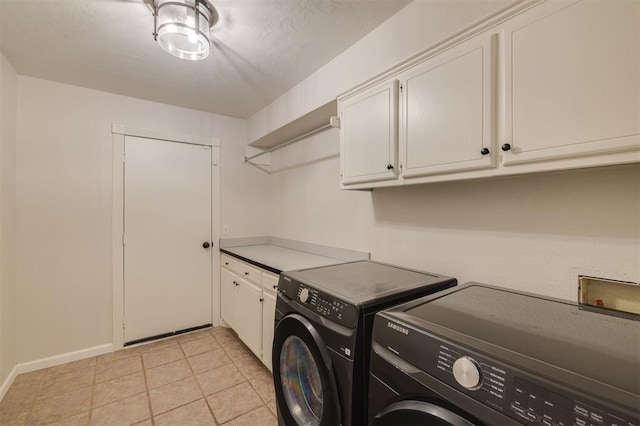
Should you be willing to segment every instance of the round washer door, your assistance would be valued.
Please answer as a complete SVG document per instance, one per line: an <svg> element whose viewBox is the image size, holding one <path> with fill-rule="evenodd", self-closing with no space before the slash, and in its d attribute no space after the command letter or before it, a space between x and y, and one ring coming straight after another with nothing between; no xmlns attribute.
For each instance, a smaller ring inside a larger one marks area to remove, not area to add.
<svg viewBox="0 0 640 426"><path fill-rule="evenodd" d="M376 416L371 423L373 425L388 425L421 426L426 425L435 426L473 426L479 424L447 409L437 405L422 401L406 400L391 404Z"/></svg>
<svg viewBox="0 0 640 426"><path fill-rule="evenodd" d="M279 415L283 417L284 424L315 425L328 424L335 425L340 423L340 408L337 397L337 390L330 356L322 339L318 332L308 320L299 314L290 314L278 322L274 334L272 364Z"/></svg>

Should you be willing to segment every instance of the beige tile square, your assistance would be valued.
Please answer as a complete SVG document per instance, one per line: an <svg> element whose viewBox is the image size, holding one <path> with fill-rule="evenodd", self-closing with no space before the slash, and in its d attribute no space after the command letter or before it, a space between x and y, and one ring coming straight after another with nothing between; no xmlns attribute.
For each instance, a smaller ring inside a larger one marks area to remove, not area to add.
<svg viewBox="0 0 640 426"><path fill-rule="evenodd" d="M188 358L188 361L195 375L224 365L230 364L232 361L222 349L211 351L196 355Z"/></svg>
<svg viewBox="0 0 640 426"><path fill-rule="evenodd" d="M45 399L37 399L34 403L33 408L28 420L28 424L43 424L55 422L90 410L91 394L90 388L84 388L58 395Z"/></svg>
<svg viewBox="0 0 640 426"><path fill-rule="evenodd" d="M95 366L91 366L89 367L61 372L57 374L51 374L49 371L41 384L38 393L38 399L48 398L67 392L92 385L94 381L95 371Z"/></svg>
<svg viewBox="0 0 640 426"><path fill-rule="evenodd" d="M222 343L224 349L230 357L234 358L244 356L251 355L252 353L244 344L239 341L230 341Z"/></svg>
<svg viewBox="0 0 640 426"><path fill-rule="evenodd" d="M151 402L152 411L154 416L171 410L175 408L202 398L202 393L195 378L190 377L185 379L156 388L149 391Z"/></svg>
<svg viewBox="0 0 640 426"><path fill-rule="evenodd" d="M34 401L39 389L40 383L36 381L32 382L27 380L23 380L17 383L14 381L2 400L0 404L0 411L3 410L16 409L27 406Z"/></svg>
<svg viewBox="0 0 640 426"><path fill-rule="evenodd" d="M179 345L174 345L165 348L149 352L144 352L142 353L144 368L146 369L178 360L184 358L184 354L182 350Z"/></svg>
<svg viewBox="0 0 640 426"><path fill-rule="evenodd" d="M266 373L270 374L269 370L262 363L262 362L252 355L246 355L242 356L234 357L233 360L237 367L247 379L250 379Z"/></svg>
<svg viewBox="0 0 640 426"><path fill-rule="evenodd" d="M48 425L46 426L86 426L90 424L90 413L91 412L87 411L71 417L69 417Z"/></svg>
<svg viewBox="0 0 640 426"><path fill-rule="evenodd" d="M93 410L91 418L91 425L97 425L113 426L118 425L131 425L149 419L151 415L149 408L149 401L146 392L138 394L110 404L104 405Z"/></svg>
<svg viewBox="0 0 640 426"><path fill-rule="evenodd" d="M267 402L267 404L266 404L270 410L276 418L277 420L277 405L276 400L274 400Z"/></svg>
<svg viewBox="0 0 640 426"><path fill-rule="evenodd" d="M173 346L178 345L178 341L176 337L172 337L167 339L154 341L152 342L142 344L138 346L132 347L140 351L142 353L159 350L160 349L164 349Z"/></svg>
<svg viewBox="0 0 640 426"><path fill-rule="evenodd" d="M110 362L98 364L96 367L96 383L107 381L112 379L129 375L142 370L142 364L140 354L135 354L131 356Z"/></svg>
<svg viewBox="0 0 640 426"><path fill-rule="evenodd" d="M146 391L144 376L142 372L138 372L133 374L108 381L99 383L95 385L93 402L93 406L96 407L114 402L121 399Z"/></svg>
<svg viewBox="0 0 640 426"><path fill-rule="evenodd" d="M176 361L156 367L146 370L147 384L148 388L151 389L191 376L192 374L190 367L186 360L182 359L183 360Z"/></svg>
<svg viewBox="0 0 640 426"><path fill-rule="evenodd" d="M249 382L254 389L260 396L264 402L267 402L275 400L275 388L272 376L265 374L261 374L249 380Z"/></svg>
<svg viewBox="0 0 640 426"><path fill-rule="evenodd" d="M43 379L46 375L48 369L37 370L32 372L20 374L14 380L12 387L15 386L28 385L39 384Z"/></svg>
<svg viewBox="0 0 640 426"><path fill-rule="evenodd" d="M207 399L216 419L220 423L224 423L263 405L263 402L256 392L254 392L250 385L245 382L234 387L217 393L210 396ZM270 417L273 414L269 413Z"/></svg>
<svg viewBox="0 0 640 426"><path fill-rule="evenodd" d="M266 406L262 406L236 418L233 420L225 424L225 426L277 426L278 424L276 418Z"/></svg>
<svg viewBox="0 0 640 426"><path fill-rule="evenodd" d="M161 426L189 425L208 426L216 426L216 423L204 398L196 401L155 417L154 416L155 426Z"/></svg>
<svg viewBox="0 0 640 426"><path fill-rule="evenodd" d="M141 353L141 347L132 347L101 355L97 357L97 364L105 363L127 358L134 355Z"/></svg>
<svg viewBox="0 0 640 426"><path fill-rule="evenodd" d="M209 337L213 336L211 332L212 328L208 328L206 329L200 330L180 335L177 338L180 343L186 342L191 340L198 339L204 337Z"/></svg>
<svg viewBox="0 0 640 426"><path fill-rule="evenodd" d="M12 407L2 404L0 404L0 425L7 426L21 426L27 424L27 420L29 416L31 410L31 406L27 405Z"/></svg>
<svg viewBox="0 0 640 426"><path fill-rule="evenodd" d="M197 375L196 376L205 396L210 395L214 393L231 387L246 381L242 374L240 372L232 363Z"/></svg>
<svg viewBox="0 0 640 426"><path fill-rule="evenodd" d="M216 339L211 335L207 335L199 338L180 343L184 352L186 356L190 356L198 354L220 348L220 345Z"/></svg>
<svg viewBox="0 0 640 426"><path fill-rule="evenodd" d="M92 357L64 364L48 368L46 373L46 377L50 377L50 376L69 372L75 370L82 369L88 367L95 366L97 357Z"/></svg>
<svg viewBox="0 0 640 426"><path fill-rule="evenodd" d="M223 327L217 327L212 329L212 333L218 342L222 344L226 342L234 342L238 341L237 335L229 328Z"/></svg>

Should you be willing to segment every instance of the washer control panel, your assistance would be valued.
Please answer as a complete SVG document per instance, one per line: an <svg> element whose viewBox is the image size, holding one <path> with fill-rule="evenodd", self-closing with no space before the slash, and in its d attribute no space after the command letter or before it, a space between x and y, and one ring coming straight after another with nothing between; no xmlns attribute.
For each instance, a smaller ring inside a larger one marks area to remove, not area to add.
<svg viewBox="0 0 640 426"><path fill-rule="evenodd" d="M305 284L297 282L289 277L282 275L279 282L278 291L311 311L339 324L349 327L354 327L356 324L358 311L357 307Z"/></svg>
<svg viewBox="0 0 640 426"><path fill-rule="evenodd" d="M376 342L425 373L436 378L449 386L523 424L550 426L640 426L640 405L632 411L621 409L583 393L553 384L558 378L535 376L514 366L505 364L491 357L428 333L417 331L400 322L380 316L374 326L374 338Z"/></svg>

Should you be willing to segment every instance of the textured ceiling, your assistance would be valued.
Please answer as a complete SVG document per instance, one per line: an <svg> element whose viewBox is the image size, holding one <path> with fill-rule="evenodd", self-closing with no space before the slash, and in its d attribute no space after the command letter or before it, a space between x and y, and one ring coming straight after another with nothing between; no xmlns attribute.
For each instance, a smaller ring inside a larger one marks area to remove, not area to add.
<svg viewBox="0 0 640 426"><path fill-rule="evenodd" d="M212 0L221 17L212 31L214 45L209 57L203 61L194 62L177 59L163 51L152 39L153 21L150 7L142 0L0 0L0 49L19 74L175 105L242 118L248 118L353 44L407 4L411 0Z"/></svg>

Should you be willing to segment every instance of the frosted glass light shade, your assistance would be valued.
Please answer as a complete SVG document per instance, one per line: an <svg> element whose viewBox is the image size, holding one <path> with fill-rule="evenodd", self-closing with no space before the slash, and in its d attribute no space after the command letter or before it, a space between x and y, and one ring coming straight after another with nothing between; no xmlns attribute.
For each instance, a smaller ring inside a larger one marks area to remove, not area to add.
<svg viewBox="0 0 640 426"><path fill-rule="evenodd" d="M160 46L169 53L182 59L193 60L205 59L209 55L210 43L210 29L217 20L217 14L212 5L204 0L155 0L155 31L154 35Z"/></svg>

